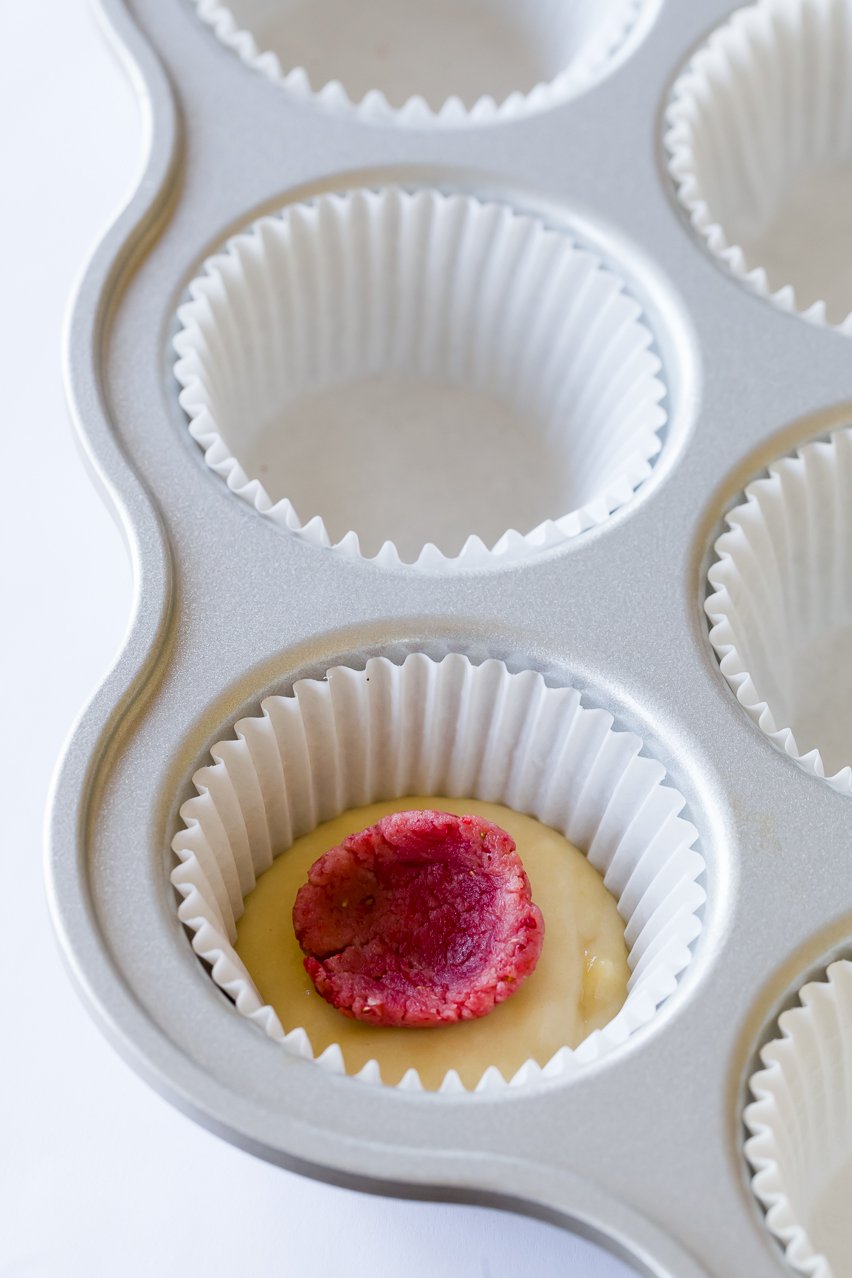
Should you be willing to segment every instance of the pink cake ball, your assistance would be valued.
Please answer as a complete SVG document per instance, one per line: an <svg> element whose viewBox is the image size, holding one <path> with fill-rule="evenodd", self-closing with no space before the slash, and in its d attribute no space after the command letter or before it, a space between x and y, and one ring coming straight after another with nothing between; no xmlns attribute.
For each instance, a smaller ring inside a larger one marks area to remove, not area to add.
<svg viewBox="0 0 852 1278"><path fill-rule="evenodd" d="M502 828L478 817L419 810L390 814L372 827L352 835L317 859L296 898L292 919L307 970L319 994L343 1014L379 1026L431 1027L484 1016L519 988L536 966L543 942L544 926L541 912L531 900L530 885L512 839Z"/></svg>

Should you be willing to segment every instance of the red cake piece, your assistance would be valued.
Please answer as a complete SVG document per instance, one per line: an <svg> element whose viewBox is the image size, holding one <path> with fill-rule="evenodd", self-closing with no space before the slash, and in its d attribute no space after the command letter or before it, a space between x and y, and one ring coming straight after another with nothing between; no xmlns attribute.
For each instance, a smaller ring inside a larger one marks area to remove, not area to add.
<svg viewBox="0 0 852 1278"><path fill-rule="evenodd" d="M540 910L531 900L530 885L511 837L501 828L479 817L418 810L390 814L372 827L352 835L316 860L296 898L292 918L307 970L321 996L343 1014L379 1026L431 1027L484 1016L516 990L535 968L543 943L544 925Z"/></svg>

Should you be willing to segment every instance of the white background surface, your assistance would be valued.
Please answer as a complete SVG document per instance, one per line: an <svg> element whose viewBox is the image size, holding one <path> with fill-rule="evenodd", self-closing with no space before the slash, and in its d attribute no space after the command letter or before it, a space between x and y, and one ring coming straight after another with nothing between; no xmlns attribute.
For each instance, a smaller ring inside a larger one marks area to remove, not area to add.
<svg viewBox="0 0 852 1278"><path fill-rule="evenodd" d="M0 223L3 263L0 290L0 371L4 489L0 512L2 706L4 720L0 764L4 790L3 891L0 961L4 975L5 1029L0 1039L0 1278L170 1278L175 1275L338 1278L507 1278L548 1275L570 1278L625 1278L629 1270L599 1251L554 1228L494 1211L390 1201L329 1188L265 1165L221 1142L173 1110L130 1072L96 1031L66 980L51 933L42 886L42 816L52 769L74 717L104 675L120 644L131 603L130 575L120 537L83 471L66 417L60 367L61 327L67 298L83 260L135 181L142 159L136 103L84 0L1 0L0 5Z"/></svg>

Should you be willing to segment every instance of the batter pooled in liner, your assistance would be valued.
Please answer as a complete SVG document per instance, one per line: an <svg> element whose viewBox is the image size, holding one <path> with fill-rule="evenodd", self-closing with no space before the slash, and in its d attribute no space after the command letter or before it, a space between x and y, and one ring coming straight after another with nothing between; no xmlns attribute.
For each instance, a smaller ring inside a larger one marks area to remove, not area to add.
<svg viewBox="0 0 852 1278"><path fill-rule="evenodd" d="M308 881L299 891L292 914L296 935L306 956L305 967L319 993L343 1014L377 1025L427 1027L484 1016L517 990L533 970L541 951L544 927L540 910L531 900L529 883L511 837L497 825L472 815L459 816L433 809L392 814L326 852L311 868Z"/></svg>
<svg viewBox="0 0 852 1278"><path fill-rule="evenodd" d="M348 811L299 838L273 861L246 899L237 927L236 949L263 1001L273 1006L286 1032L302 1026L317 1057L334 1043L340 1046L348 1074L355 1074L372 1059L378 1061L384 1083L397 1084L409 1068L416 1068L426 1089L438 1089L448 1070L455 1069L466 1087L474 1088L490 1064L509 1078L530 1058L544 1066L561 1047L575 1047L616 1015L625 1000L629 975L623 923L614 899L587 858L558 831L500 805L477 800L407 796ZM533 898L542 911L547 931L539 962L520 990L484 1017L426 1029L378 1027L343 1016L319 995L306 971L291 919L294 900L316 859L349 835L374 824L389 813L414 809L433 809L480 816L508 832L520 850Z"/></svg>

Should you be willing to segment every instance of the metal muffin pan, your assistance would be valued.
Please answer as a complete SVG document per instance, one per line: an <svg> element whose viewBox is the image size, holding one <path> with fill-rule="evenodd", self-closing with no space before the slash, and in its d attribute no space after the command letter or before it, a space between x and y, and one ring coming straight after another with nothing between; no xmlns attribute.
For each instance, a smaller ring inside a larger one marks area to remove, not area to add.
<svg viewBox="0 0 852 1278"><path fill-rule="evenodd" d="M72 411L85 454L127 537L135 574L135 613L122 655L76 726L57 778L50 821L48 874L52 913L77 988L116 1047L170 1101L236 1145L308 1175L374 1192L492 1204L537 1216L590 1236L655 1278L766 1277L789 1272L750 1188L741 1115L757 1051L800 985L852 946L848 800L783 757L748 719L721 676L703 615L707 565L726 510L767 463L852 417L848 338L780 312L744 290L703 251L674 197L661 145L666 94L692 48L730 8L719 0L692 7L666 0L628 58L596 86L551 110L489 127L421 130L370 124L294 101L223 48L186 0L102 0L102 10L141 94L151 143L138 191L94 254L78 293L68 329L67 374ZM205 974L179 922L169 876L178 810L210 748L269 693L379 653L398 659L410 650L494 657L571 685L642 738L685 797L707 865L704 927L675 995L620 1050L570 1078L492 1094L443 1096L366 1086L292 1058L246 1024ZM597 527L525 563L452 574L378 565L314 546L263 519L211 472L188 432L172 370L176 310L205 256L261 214L325 191L386 184L470 192L534 212L614 263L644 307L662 361L669 422L653 473L630 502Z"/></svg>

